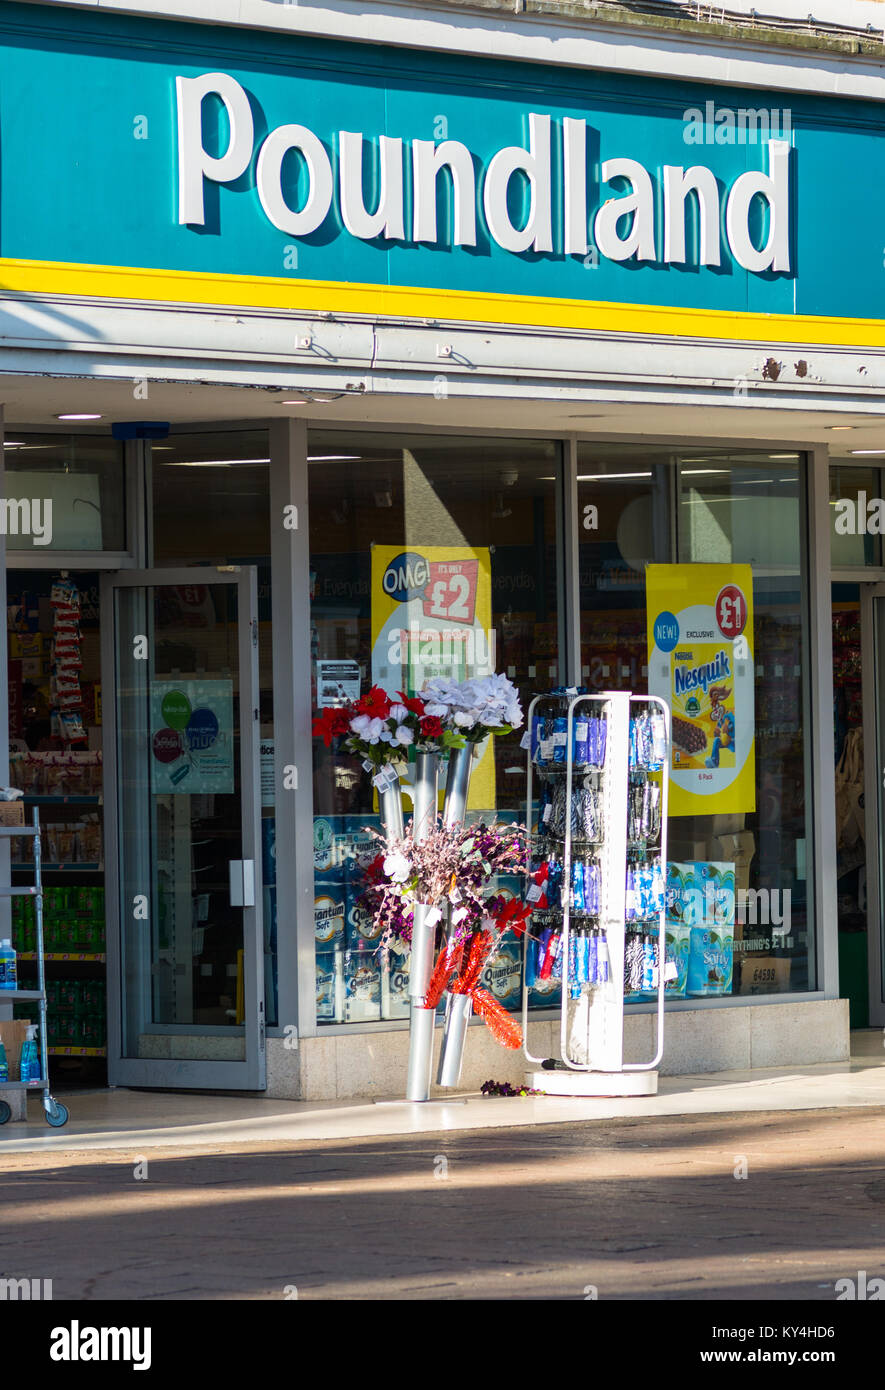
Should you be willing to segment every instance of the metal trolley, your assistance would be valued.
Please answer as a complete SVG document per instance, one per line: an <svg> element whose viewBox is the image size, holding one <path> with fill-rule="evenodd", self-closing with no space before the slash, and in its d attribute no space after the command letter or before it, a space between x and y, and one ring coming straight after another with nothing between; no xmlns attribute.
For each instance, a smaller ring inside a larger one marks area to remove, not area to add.
<svg viewBox="0 0 885 1390"><path fill-rule="evenodd" d="M54 1128L65 1125L69 1117L67 1108L50 1095L47 1038L47 1004L44 953L43 918L43 897L39 813L36 807L33 812L33 823L29 826L0 826L0 838L27 837L33 839L34 884L28 886L0 887L0 897L26 896L35 898L36 936L36 955L38 974L38 990L0 990L0 1005L17 1001L37 1001L39 1016L39 1045L41 1065L41 1079L30 1082L15 1080L0 1082L0 1126L11 1118L12 1108L2 1097L3 1091L22 1092L41 1090L45 1117L48 1124Z"/></svg>

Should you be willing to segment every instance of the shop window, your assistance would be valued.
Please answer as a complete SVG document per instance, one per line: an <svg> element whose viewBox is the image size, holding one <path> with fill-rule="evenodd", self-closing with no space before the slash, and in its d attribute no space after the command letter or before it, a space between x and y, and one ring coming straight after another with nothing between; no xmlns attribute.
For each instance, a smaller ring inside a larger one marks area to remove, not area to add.
<svg viewBox="0 0 885 1390"><path fill-rule="evenodd" d="M831 562L834 569L882 565L882 534L885 529L885 503L883 489L882 469L875 467L859 467L848 465L833 465L830 469Z"/></svg>
<svg viewBox="0 0 885 1390"><path fill-rule="evenodd" d="M811 794L806 743L808 708L804 468L796 452L675 451L657 445L580 445L578 493L582 677L589 690L620 689L665 694L675 715L669 849L674 927L681 907L674 874L701 887L718 863L734 874L734 922L727 950L731 966L713 971L698 995L776 994L814 989L810 882ZM690 608L697 615L682 626L672 660L649 640L656 616ZM683 934L686 951L703 946L686 921ZM697 685L676 692L677 666ZM744 601L750 626L733 625ZM708 632L701 614L720 614ZM677 791L679 782L692 789L690 797ZM739 598L746 574L751 592ZM649 659L657 661L649 680Z"/></svg>
<svg viewBox="0 0 885 1390"><path fill-rule="evenodd" d="M5 472L6 542L8 551L27 551L39 554L55 551L74 552L124 551L126 547L125 522L125 482L122 445L108 436L22 433L11 427L4 443Z"/></svg>
<svg viewBox="0 0 885 1390"><path fill-rule="evenodd" d="M312 431L309 444L312 682L314 710L341 694L358 695L377 683L390 692L414 693L433 674L473 675L497 670L511 676L526 706L534 693L557 684L563 675L558 633L560 579L556 500L560 460L560 446L546 441L372 434ZM372 923L359 904L364 885L359 859L372 846L366 827L381 826L372 788L357 759L314 740L314 776L317 1011L320 1024L409 1017L405 980L395 958L380 962ZM523 819L526 764L519 731L490 745L471 782L471 814ZM509 1008L521 1005L521 961L518 941L504 941L500 958L490 964L489 985ZM418 560L431 576L421 597L393 601L384 577ZM499 888L518 894L522 882L515 878Z"/></svg>

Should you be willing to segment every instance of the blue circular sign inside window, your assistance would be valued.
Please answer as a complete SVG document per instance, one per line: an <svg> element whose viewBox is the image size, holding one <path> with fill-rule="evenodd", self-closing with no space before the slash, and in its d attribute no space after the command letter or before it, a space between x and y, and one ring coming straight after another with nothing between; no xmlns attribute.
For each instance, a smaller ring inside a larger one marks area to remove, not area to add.
<svg viewBox="0 0 885 1390"><path fill-rule="evenodd" d="M679 624L675 615L668 611L663 611L654 620L653 630L656 646L663 652L669 652L673 650L679 641Z"/></svg>
<svg viewBox="0 0 885 1390"><path fill-rule="evenodd" d="M430 570L429 563L424 556L414 552L402 552L389 563L382 577L381 585L385 595L394 601L402 603L423 596L430 579Z"/></svg>
<svg viewBox="0 0 885 1390"><path fill-rule="evenodd" d="M196 752L209 750L216 741L219 730L218 720L213 711L207 708L197 708L191 715L186 728L186 736L191 750Z"/></svg>

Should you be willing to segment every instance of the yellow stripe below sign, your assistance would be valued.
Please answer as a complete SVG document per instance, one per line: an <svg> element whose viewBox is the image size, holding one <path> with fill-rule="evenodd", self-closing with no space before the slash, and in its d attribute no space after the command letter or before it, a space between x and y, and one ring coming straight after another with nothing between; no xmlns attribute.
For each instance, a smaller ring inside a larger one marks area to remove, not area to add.
<svg viewBox="0 0 885 1390"><path fill-rule="evenodd" d="M31 295L63 295L101 299L270 309L309 313L325 312L405 319L430 319L597 332L654 335L762 343L821 344L857 348L885 346L885 320L775 314L601 302L459 290L236 275L0 258L0 290Z"/></svg>

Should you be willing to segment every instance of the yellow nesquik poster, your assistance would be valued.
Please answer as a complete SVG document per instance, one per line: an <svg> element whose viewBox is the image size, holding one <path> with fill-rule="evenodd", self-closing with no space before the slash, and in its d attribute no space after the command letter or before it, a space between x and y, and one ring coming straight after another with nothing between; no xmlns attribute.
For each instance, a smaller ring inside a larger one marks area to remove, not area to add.
<svg viewBox="0 0 885 1390"><path fill-rule="evenodd" d="M648 565L646 575L649 670L649 692L667 701L672 717L670 815L680 816L751 811L755 809L755 744L752 569L750 565Z"/></svg>

